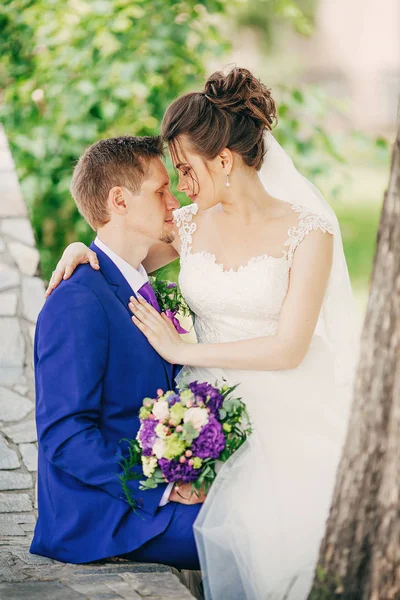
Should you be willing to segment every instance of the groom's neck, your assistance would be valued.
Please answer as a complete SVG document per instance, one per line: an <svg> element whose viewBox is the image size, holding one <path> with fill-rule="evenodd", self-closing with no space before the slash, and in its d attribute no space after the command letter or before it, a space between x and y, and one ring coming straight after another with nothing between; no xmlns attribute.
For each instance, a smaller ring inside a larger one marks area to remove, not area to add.
<svg viewBox="0 0 400 600"><path fill-rule="evenodd" d="M117 230L107 226L105 226L97 231L97 237L107 246L121 258L137 270L140 264L144 261L148 253L150 245L149 240L137 234L128 234Z"/></svg>

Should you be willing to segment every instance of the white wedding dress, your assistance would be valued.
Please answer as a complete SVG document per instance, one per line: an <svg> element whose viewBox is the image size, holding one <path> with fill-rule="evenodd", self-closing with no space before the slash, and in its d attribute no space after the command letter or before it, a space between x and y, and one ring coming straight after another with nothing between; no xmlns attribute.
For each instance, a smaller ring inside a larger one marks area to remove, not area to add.
<svg viewBox="0 0 400 600"><path fill-rule="evenodd" d="M195 523L195 534L202 570L206 577L205 588L207 600L305 600L309 592L328 515L347 422L349 403L339 398L336 392L333 355L323 331L324 324L320 318L306 357L298 368L285 371L249 371L191 368L184 368L181 380L198 380L213 383L226 379L229 384L241 383L235 392L247 405L254 431L248 442L223 466ZM174 212L181 239L181 267L179 281L182 293L195 315L195 330L200 343L229 342L275 334L284 300L288 289L291 265L296 249L305 237L318 228L328 235L334 233L333 224L324 213L316 213L304 207L293 205L298 221L297 227L291 227L280 258L264 255L255 257L236 271L226 270L208 252L192 252L192 238L197 233L193 216L198 211L195 204Z"/></svg>

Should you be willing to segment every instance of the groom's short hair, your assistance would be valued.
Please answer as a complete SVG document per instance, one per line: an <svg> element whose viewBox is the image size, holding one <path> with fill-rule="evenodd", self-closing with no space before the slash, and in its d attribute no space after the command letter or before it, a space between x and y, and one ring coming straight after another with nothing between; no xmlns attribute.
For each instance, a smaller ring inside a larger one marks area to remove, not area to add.
<svg viewBox="0 0 400 600"><path fill-rule="evenodd" d="M80 158L74 170L71 185L71 192L81 214L95 231L110 220L110 216L107 206L109 190L116 186L124 187L134 194L138 193L147 173L149 160L153 158L164 156L163 143L160 136L146 136L142 137L130 136L122 136L101 140L90 146Z"/></svg>

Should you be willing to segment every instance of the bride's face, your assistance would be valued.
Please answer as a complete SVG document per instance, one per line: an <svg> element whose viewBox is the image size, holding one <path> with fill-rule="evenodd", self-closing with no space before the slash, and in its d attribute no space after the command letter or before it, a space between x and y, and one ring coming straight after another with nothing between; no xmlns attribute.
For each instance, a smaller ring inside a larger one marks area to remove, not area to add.
<svg viewBox="0 0 400 600"><path fill-rule="evenodd" d="M171 157L174 165L178 172L179 179L178 190L185 193L191 201L197 203L201 210L205 210L223 201L226 190L226 179L220 157L210 161L205 159L191 150L188 140L182 135L173 145L170 149Z"/></svg>

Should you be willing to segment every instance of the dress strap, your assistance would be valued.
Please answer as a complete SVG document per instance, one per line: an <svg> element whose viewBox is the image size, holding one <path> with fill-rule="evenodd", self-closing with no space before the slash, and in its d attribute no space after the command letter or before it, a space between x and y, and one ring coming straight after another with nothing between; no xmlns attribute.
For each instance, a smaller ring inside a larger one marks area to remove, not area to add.
<svg viewBox="0 0 400 600"><path fill-rule="evenodd" d="M292 208L295 212L299 213L299 219L297 225L291 227L288 231L288 236L289 236L284 245L290 248L286 251L286 257L291 268L293 260L295 251L298 246L311 231L320 229L324 233L334 234L334 228L332 223L325 213L315 213L305 207L298 205L293 205Z"/></svg>
<svg viewBox="0 0 400 600"><path fill-rule="evenodd" d="M181 260L185 258L190 249L192 242L192 237L198 226L193 221L193 216L197 214L198 210L198 205L194 203L193 204L179 208L173 212L174 219L178 229L181 242Z"/></svg>

